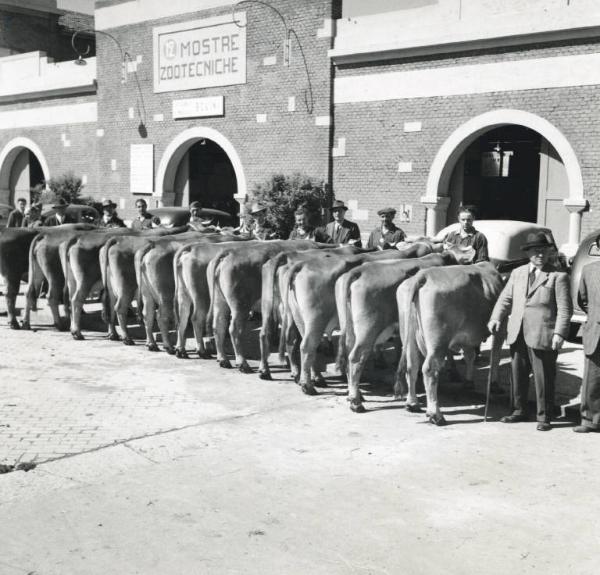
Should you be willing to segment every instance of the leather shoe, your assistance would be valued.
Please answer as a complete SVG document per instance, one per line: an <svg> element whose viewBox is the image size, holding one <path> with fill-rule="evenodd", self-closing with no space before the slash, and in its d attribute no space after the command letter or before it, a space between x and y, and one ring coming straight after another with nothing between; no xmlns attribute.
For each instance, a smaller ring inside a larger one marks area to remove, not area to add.
<svg viewBox="0 0 600 575"><path fill-rule="evenodd" d="M539 431L548 431L552 429L551 424L546 422L539 422L537 425L536 429Z"/></svg>
<svg viewBox="0 0 600 575"><path fill-rule="evenodd" d="M510 414L512 415L504 416L499 420L503 423L514 423L523 422L527 421L527 417L523 415L515 414Z"/></svg>
<svg viewBox="0 0 600 575"><path fill-rule="evenodd" d="M600 431L599 429L595 428L585 425L578 425L573 428L573 432L580 433L589 433L596 432Z"/></svg>

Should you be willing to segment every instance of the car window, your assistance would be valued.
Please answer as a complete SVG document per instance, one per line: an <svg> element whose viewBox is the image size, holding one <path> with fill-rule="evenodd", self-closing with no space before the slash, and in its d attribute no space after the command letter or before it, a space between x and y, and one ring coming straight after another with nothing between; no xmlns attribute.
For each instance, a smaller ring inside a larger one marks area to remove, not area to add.
<svg viewBox="0 0 600 575"><path fill-rule="evenodd" d="M597 243L592 243L590 246L588 253L588 255L598 257L600 257L600 250L596 244Z"/></svg>

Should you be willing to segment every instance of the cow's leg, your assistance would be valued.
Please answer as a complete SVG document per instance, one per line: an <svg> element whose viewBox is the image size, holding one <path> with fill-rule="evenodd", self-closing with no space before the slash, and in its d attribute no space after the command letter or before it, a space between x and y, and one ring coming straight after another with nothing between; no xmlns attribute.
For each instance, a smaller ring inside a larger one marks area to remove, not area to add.
<svg viewBox="0 0 600 575"><path fill-rule="evenodd" d="M157 319L161 333L163 342L163 349L169 354L175 354L175 349L170 340L170 329L173 324L174 319L172 305L171 305L163 300L158 305L158 310Z"/></svg>
<svg viewBox="0 0 600 575"><path fill-rule="evenodd" d="M373 348L376 338L374 335L366 333L364 334L356 334L355 343L348 355L348 398L351 410L357 413L361 413L365 411L363 403L363 398L359 387L361 376L363 372L365 364Z"/></svg>
<svg viewBox="0 0 600 575"><path fill-rule="evenodd" d="M76 280L71 301L71 321L70 330L72 335L75 340L83 340L84 338L81 332L81 318L85 299L90 292L93 286L93 281L87 278L84 274Z"/></svg>
<svg viewBox="0 0 600 575"><path fill-rule="evenodd" d="M292 321L287 321L285 334L286 348L290 364L291 376L298 384L300 380L300 356L299 352L300 334L296 324Z"/></svg>
<svg viewBox="0 0 600 575"><path fill-rule="evenodd" d="M410 412L420 412L421 408L419 402L416 392L416 387L418 379L419 371L421 367L422 357L418 349L416 342L409 341L407 344L406 355L406 385L408 388L408 393L406 401L406 409Z"/></svg>
<svg viewBox="0 0 600 575"><path fill-rule="evenodd" d="M176 357L185 359L188 358L186 348L186 333L188 324L191 316L192 306L192 302L187 292L182 289L180 289L176 295L177 314L178 318L177 331L177 338L175 352Z"/></svg>
<svg viewBox="0 0 600 575"><path fill-rule="evenodd" d="M280 310L281 324L279 332L278 349L278 358L281 365L286 365L289 370L290 367L290 363L289 359L286 355L286 343L287 321L285 311L283 307L283 302L280 305Z"/></svg>
<svg viewBox="0 0 600 575"><path fill-rule="evenodd" d="M37 291L39 287L38 285L34 285L32 281L27 285L25 306L23 312L23 316L22 325L23 329L30 329L30 315L31 311L35 311L37 308ZM7 304L10 328L19 329L19 326L16 320L16 310L15 306L18 289L14 292L11 289L10 283L7 294ZM9 306L8 305L8 296L9 292L14 294L12 302L12 314ZM17 280L16 285L19 286L20 282Z"/></svg>
<svg viewBox="0 0 600 575"><path fill-rule="evenodd" d="M53 319L53 323L56 329L60 331L65 331L66 327L62 320L59 310L59 306L62 300L62 286L60 285L50 276L47 298L47 302L52 314Z"/></svg>
<svg viewBox="0 0 600 575"><path fill-rule="evenodd" d="M229 331L235 355L237 367L243 373L253 373L252 369L247 362L244 356L243 349L243 339L246 329L246 325L248 314L246 310L233 308L231 312L231 320L230 322Z"/></svg>
<svg viewBox="0 0 600 575"><path fill-rule="evenodd" d="M146 336L146 348L152 352L158 352L159 348L153 334L156 316L156 308L155 303L152 299L143 297L143 307L142 311Z"/></svg>
<svg viewBox="0 0 600 575"><path fill-rule="evenodd" d="M430 422L440 426L445 424L446 422L439 409L438 398L438 387L439 375L444 363L447 347L438 347L428 354L424 361L422 370L427 397L427 407L426 414Z"/></svg>
<svg viewBox="0 0 600 575"><path fill-rule="evenodd" d="M266 318L263 314L262 322L263 321L259 335L260 351L259 378L265 380L271 380L272 378L268 361L270 353L271 332L270 323L270 318Z"/></svg>
<svg viewBox="0 0 600 575"><path fill-rule="evenodd" d="M232 366L229 360L226 356L225 349L225 342L231 314L230 309L220 291L217 288L213 294L213 325L215 340L217 360L222 368L231 368Z"/></svg>
<svg viewBox="0 0 600 575"><path fill-rule="evenodd" d="M315 335L311 325L305 324L305 332L300 345L300 383L302 391L308 395L316 395L317 392L311 379L311 373L316 357L317 349L320 337L320 333L315 339Z"/></svg>
<svg viewBox="0 0 600 575"><path fill-rule="evenodd" d="M465 363L466 372L465 379L463 385L465 390L474 390L474 384L475 362L477 354L477 347L463 347L463 355Z"/></svg>
<svg viewBox="0 0 600 575"><path fill-rule="evenodd" d="M129 290L122 289L124 290L117 296L114 307L120 329L123 335L123 343L126 345L134 345L135 343L129 333L127 322L129 308L135 294Z"/></svg>
<svg viewBox="0 0 600 575"><path fill-rule="evenodd" d="M387 364L383 352L384 343L380 343L375 345L374 354L374 367L377 369L387 369Z"/></svg>
<svg viewBox="0 0 600 575"><path fill-rule="evenodd" d="M104 294L103 295L103 318L107 325L107 338L111 341L120 341L120 337L116 329L116 315L113 303L116 298L112 284L109 282Z"/></svg>
<svg viewBox="0 0 600 575"><path fill-rule="evenodd" d="M202 359L211 359L212 355L205 345L204 337L204 333L206 329L207 315L206 311L201 307L194 307L191 317L192 326L196 345L196 352L198 353L198 357Z"/></svg>
<svg viewBox="0 0 600 575"><path fill-rule="evenodd" d="M5 297L6 301L8 320L8 324L11 329L20 329L20 326L16 318L16 300L20 286L20 278L7 278L7 288ZM26 307L27 314L24 318L24 327L29 328L29 309Z"/></svg>

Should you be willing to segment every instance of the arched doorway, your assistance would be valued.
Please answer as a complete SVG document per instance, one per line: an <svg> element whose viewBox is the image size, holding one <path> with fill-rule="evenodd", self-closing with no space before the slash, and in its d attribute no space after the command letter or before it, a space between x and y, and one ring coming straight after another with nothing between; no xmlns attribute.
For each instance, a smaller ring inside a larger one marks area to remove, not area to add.
<svg viewBox="0 0 600 575"><path fill-rule="evenodd" d="M15 138L6 145L0 153L0 203L13 205L17 197L23 197L30 201L30 189L42 184L50 178L47 162L39 147L32 141L26 138Z"/></svg>
<svg viewBox="0 0 600 575"><path fill-rule="evenodd" d="M429 174L426 194L421 201L427 208L427 234L433 234L454 219L458 205L462 202L479 205L481 218L498 219L516 219L536 222L551 227L558 242L566 252L574 251L578 243L581 227L581 213L586 207L580 166L572 148L563 134L547 120L531 113L515 110L497 110L476 117L462 125L449 136L436 155Z"/></svg>
<svg viewBox="0 0 600 575"><path fill-rule="evenodd" d="M226 211L236 217L246 196L246 181L240 158L232 145L222 134L211 128L198 127L184 131L169 144L162 157L157 172L157 183L155 196L162 205L187 205L193 201L200 201L204 207L212 207Z"/></svg>

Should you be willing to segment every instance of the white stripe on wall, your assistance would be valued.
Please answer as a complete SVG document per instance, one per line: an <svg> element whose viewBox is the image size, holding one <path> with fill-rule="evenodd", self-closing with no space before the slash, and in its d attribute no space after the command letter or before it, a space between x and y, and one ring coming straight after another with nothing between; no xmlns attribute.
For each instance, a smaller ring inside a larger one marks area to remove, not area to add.
<svg viewBox="0 0 600 575"><path fill-rule="evenodd" d="M234 2L227 0L136 0L102 8L95 9L95 26L97 30L107 29L154 20L196 12L223 6L232 6Z"/></svg>
<svg viewBox="0 0 600 575"><path fill-rule="evenodd" d="M97 102L86 103L12 110L0 112L0 130L20 128L70 124L97 122Z"/></svg>
<svg viewBox="0 0 600 575"><path fill-rule="evenodd" d="M491 92L517 91L534 89L592 85L600 84L600 53L459 66L352 76L335 78L334 99L335 104L401 99L450 96Z"/></svg>

